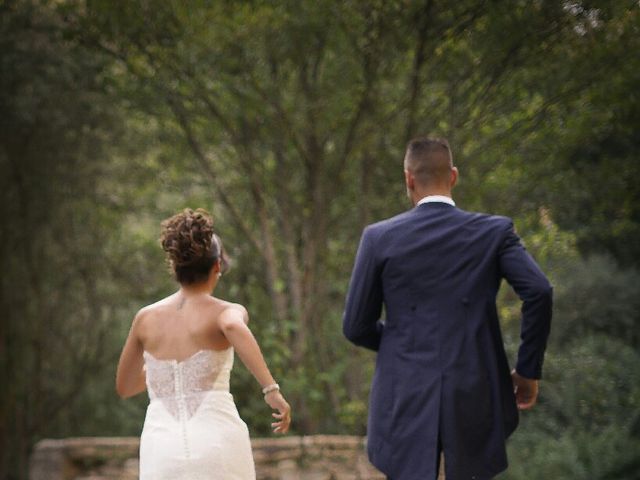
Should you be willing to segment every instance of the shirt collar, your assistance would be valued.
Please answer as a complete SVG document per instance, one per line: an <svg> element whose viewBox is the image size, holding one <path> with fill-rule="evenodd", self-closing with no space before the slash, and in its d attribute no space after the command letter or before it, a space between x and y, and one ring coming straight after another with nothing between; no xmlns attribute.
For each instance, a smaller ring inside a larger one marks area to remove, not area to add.
<svg viewBox="0 0 640 480"><path fill-rule="evenodd" d="M417 202L416 206L426 203L439 202L445 203L455 207L455 203L451 197L440 195L429 195L424 197Z"/></svg>

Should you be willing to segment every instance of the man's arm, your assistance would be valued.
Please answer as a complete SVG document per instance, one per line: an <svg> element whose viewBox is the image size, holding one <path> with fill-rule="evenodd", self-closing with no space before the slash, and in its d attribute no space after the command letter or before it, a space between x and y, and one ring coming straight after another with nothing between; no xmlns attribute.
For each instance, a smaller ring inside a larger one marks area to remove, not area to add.
<svg viewBox="0 0 640 480"><path fill-rule="evenodd" d="M552 288L549 282L539 267L523 246L513 228L513 224L509 222L499 253L499 264L502 275L513 288L523 302L521 324L521 341L515 370L519 376L528 379L541 379L543 360L549 334L552 315Z"/></svg>
<svg viewBox="0 0 640 480"><path fill-rule="evenodd" d="M377 351L380 343L380 333L377 326L382 307L382 285L380 275L380 268L376 263L373 245L373 233L370 228L366 228L363 233L358 250L348 292L343 319L343 332L346 338L355 344Z"/></svg>

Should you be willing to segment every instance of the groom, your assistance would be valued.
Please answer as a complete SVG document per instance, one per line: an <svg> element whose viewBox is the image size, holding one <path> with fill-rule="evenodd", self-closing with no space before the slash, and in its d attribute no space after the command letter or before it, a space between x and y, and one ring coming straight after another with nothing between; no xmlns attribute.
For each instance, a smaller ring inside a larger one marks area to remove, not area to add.
<svg viewBox="0 0 640 480"><path fill-rule="evenodd" d="M378 352L371 391L368 427L368 450L370 461L392 480L436 480L442 455L448 480L488 480L507 468L505 441L518 425L518 409L528 409L535 405L551 318L552 289L544 274L522 245L509 218L468 212L457 208L450 195L458 176L447 140L426 138L409 142L404 162L406 188L414 208L397 216L366 227L361 239L350 284L343 321L344 335L354 343ZM502 278L511 285L522 301L521 339L515 368L511 373L502 340L495 300ZM386 320L379 320L384 303Z"/></svg>

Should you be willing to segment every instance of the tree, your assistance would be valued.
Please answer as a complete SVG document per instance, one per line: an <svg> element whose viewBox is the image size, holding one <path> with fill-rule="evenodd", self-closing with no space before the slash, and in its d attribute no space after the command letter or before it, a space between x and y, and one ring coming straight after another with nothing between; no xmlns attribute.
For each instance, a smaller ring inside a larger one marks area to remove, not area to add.
<svg viewBox="0 0 640 480"><path fill-rule="evenodd" d="M613 35L606 17L588 23L596 10L550 2L506 4L502 2L360 2L198 3L185 6L177 2L118 3L96 1L72 19L83 41L114 56L129 72L130 98L156 118L162 118L171 136L187 144L194 166L206 177L212 194L241 238L252 247L246 253L260 260L263 287L269 294L272 319L280 325L278 336L290 352L284 367L291 377L309 378L314 371L324 372L312 383L337 411L345 398L362 398L361 380L348 381L345 393L333 381L350 370L334 371L339 362L332 341L316 341L321 336L336 340L339 320L335 305L341 302L350 261L334 252L352 251L362 225L403 209L400 163L403 145L410 136L439 130L451 138L471 182L460 187L461 202L476 207L499 205L504 214L518 211L522 203L504 206L503 198L476 186L491 178L492 169L512 169L523 157L494 158L503 147L513 152L539 144L532 139L542 120L570 98L605 76L583 58L597 37ZM315 431L325 403L313 406L298 396L296 404L305 431ZM538 63L544 59L565 82L547 78ZM624 10L609 6L613 23L624 28ZM299 393L310 391L307 384L295 387ZM528 180L518 194L531 187Z"/></svg>
<svg viewBox="0 0 640 480"><path fill-rule="evenodd" d="M3 393L0 397L0 477L5 478L26 478L28 454L34 442L44 435L70 431L73 425L65 421L94 378L115 362L117 351L113 347L120 334L112 328L113 320L129 310L119 299L127 285L124 278L116 279L110 264L122 251L110 245L109 233L118 230L118 211L104 201L101 179L106 170L102 162L114 152L109 146L119 135L116 110L102 91L102 76L108 60L63 39L62 18L49 8L30 2L4 2L0 8L0 46L2 122L0 132L0 224L0 265L4 274L0 280L0 306L3 316L0 332L0 367Z"/></svg>

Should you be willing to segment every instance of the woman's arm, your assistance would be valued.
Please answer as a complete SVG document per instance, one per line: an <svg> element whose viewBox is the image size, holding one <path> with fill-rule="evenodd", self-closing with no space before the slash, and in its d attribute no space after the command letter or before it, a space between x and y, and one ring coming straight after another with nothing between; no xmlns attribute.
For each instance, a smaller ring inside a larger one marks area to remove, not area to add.
<svg viewBox="0 0 640 480"><path fill-rule="evenodd" d="M144 364L143 353L143 346L139 336L139 326L142 313L138 312L132 323L130 331L123 348L119 361L116 376L116 391L121 398L128 398L138 394L146 390L145 375L143 368Z"/></svg>
<svg viewBox="0 0 640 480"><path fill-rule="evenodd" d="M234 348L242 361L263 388L275 384L274 380L267 366L258 344L255 338L247 325L248 321L248 314L244 308L232 307L223 311L219 318L219 324L221 331ZM288 431L291 419L289 405L278 390L274 390L265 395L265 400L270 407L279 412L272 415L279 421L272 424L275 432L284 434Z"/></svg>

